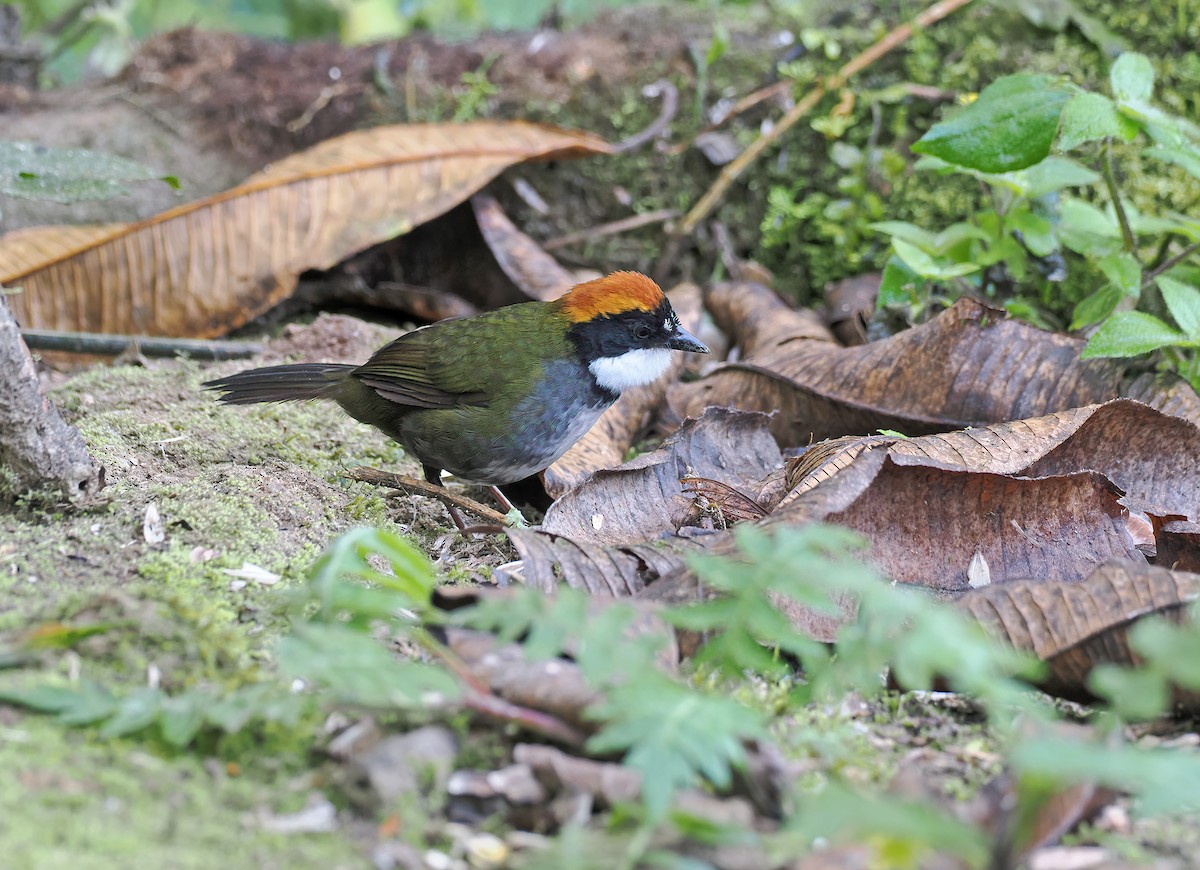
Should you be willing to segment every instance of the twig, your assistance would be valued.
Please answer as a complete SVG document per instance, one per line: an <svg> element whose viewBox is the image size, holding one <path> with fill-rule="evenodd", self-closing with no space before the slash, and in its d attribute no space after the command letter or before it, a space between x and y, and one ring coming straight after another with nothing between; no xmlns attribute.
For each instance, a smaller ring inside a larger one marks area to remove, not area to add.
<svg viewBox="0 0 1200 870"><path fill-rule="evenodd" d="M1145 289L1156 280L1159 276L1190 257L1200 250L1200 240L1188 246L1181 251L1166 260L1144 276L1141 287Z"/></svg>
<svg viewBox="0 0 1200 870"><path fill-rule="evenodd" d="M1102 173L1111 198L1121 231L1125 251L1137 259L1137 253L1136 240L1120 197L1111 157L1111 138L1107 138L1102 153Z"/></svg>
<svg viewBox="0 0 1200 870"><path fill-rule="evenodd" d="M514 703L495 694L489 686L450 648L422 629L412 635L425 650L443 662L467 687L463 700L466 707L490 718L513 723L569 746L581 746L586 738L579 730L548 713Z"/></svg>
<svg viewBox="0 0 1200 870"><path fill-rule="evenodd" d="M172 357L184 353L194 359L211 360L238 359L252 357L263 352L263 344L254 342L171 338L167 337L72 332L51 330L21 329L21 335L29 349L60 351L71 353L106 355L118 355L135 345L143 355L154 357Z"/></svg>
<svg viewBox="0 0 1200 870"><path fill-rule="evenodd" d="M632 230L645 226L670 220L680 216L677 210L663 209L657 211L641 214L602 224L583 230L566 234L542 243L542 247L546 252L569 246L583 241L587 241Z"/></svg>
<svg viewBox="0 0 1200 870"><path fill-rule="evenodd" d="M676 115L678 109L679 97L678 89L670 82L664 79L647 86L642 91L644 96L650 97L661 96L662 102L659 116L647 128L614 145L614 153L622 153L634 150L660 136Z"/></svg>
<svg viewBox="0 0 1200 870"><path fill-rule="evenodd" d="M968 4L972 0L939 0L915 18L913 22L900 25L851 60L825 81L817 84L780 119L770 131L757 139L733 161L724 167L713 184L676 227L657 270L659 274L665 271L677 253L682 239L692 233L722 199L730 186L768 147L776 142L794 125L813 110L828 91L835 91L844 86L846 82L910 38L915 29L928 27Z"/></svg>
<svg viewBox="0 0 1200 870"><path fill-rule="evenodd" d="M704 134L712 132L718 129L733 118L759 104L776 96L787 92L792 87L792 81L786 80L776 81L741 98L718 119L710 123L701 130L690 141L679 143L670 147L666 151L667 155L676 156L681 154L693 145L695 139Z"/></svg>
<svg viewBox="0 0 1200 870"><path fill-rule="evenodd" d="M340 82L325 87L299 117L288 122L285 126L288 131L294 133L300 131L311 123L316 114L324 108L337 97L344 94L350 90L350 85L346 82Z"/></svg>
<svg viewBox="0 0 1200 870"><path fill-rule="evenodd" d="M367 467L358 467L346 471L344 476L350 479L372 484L416 493L438 499L445 504L473 513L496 525L505 526L510 524L506 516L474 500L423 480Z"/></svg>

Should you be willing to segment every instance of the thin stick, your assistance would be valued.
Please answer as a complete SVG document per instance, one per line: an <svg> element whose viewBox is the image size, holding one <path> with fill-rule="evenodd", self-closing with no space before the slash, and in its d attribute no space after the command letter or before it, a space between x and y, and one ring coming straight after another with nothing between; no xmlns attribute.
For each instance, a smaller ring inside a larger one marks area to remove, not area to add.
<svg viewBox="0 0 1200 870"><path fill-rule="evenodd" d="M668 221L679 216L678 210L664 209L629 217L595 226L588 229L563 235L542 243L542 249L550 251L582 242L617 234L657 223Z"/></svg>
<svg viewBox="0 0 1200 870"><path fill-rule="evenodd" d="M118 355L134 345L147 357L173 357L179 354L184 354L194 359L219 360L248 358L263 353L263 344L255 342L172 338L156 336L142 336L28 329L22 329L20 334L30 349L60 351L72 353L103 355Z"/></svg>
<svg viewBox="0 0 1200 870"><path fill-rule="evenodd" d="M730 186L768 147L776 142L795 124L814 109L827 92L839 89L849 80L910 38L915 29L928 27L968 4L972 0L939 0L915 18L913 22L900 25L851 60L825 82L817 84L778 121L772 130L756 139L746 150L724 168L713 184L671 233L674 241L692 233L722 199Z"/></svg>
<svg viewBox="0 0 1200 870"><path fill-rule="evenodd" d="M498 695L450 647L434 638L428 631L422 629L412 635L425 650L442 661L467 687L463 700L466 707L492 719L513 723L569 746L581 746L586 738L579 730L549 713L514 703Z"/></svg>
<svg viewBox="0 0 1200 870"><path fill-rule="evenodd" d="M1105 142L1102 154L1102 173L1111 198L1121 231L1125 251L1137 260L1137 251L1136 240L1120 197L1111 157L1111 138L1107 138Z"/></svg>
<svg viewBox="0 0 1200 870"><path fill-rule="evenodd" d="M499 526L510 525L505 515L474 500L417 478L401 475L367 467L356 467L345 472L344 476L350 479L372 484L416 493L438 499L447 505L467 511Z"/></svg>
<svg viewBox="0 0 1200 870"><path fill-rule="evenodd" d="M643 94L648 97L661 96L662 104L659 115L651 124L641 131L616 144L613 149L615 153L623 153L637 149L661 135L674 118L678 108L679 96L678 89L670 82L664 79L652 84L643 89Z"/></svg>
<svg viewBox="0 0 1200 870"><path fill-rule="evenodd" d="M1195 242L1161 263L1161 264L1145 275L1141 286L1144 290L1158 277L1175 266L1192 256L1200 250L1200 242Z"/></svg>

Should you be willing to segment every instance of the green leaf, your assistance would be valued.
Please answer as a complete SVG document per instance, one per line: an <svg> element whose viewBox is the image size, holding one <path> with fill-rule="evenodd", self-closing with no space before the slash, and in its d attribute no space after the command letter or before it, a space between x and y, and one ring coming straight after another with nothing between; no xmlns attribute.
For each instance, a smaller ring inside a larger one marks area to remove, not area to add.
<svg viewBox="0 0 1200 870"><path fill-rule="evenodd" d="M917 247L899 238L893 238L892 244L896 255L910 268L921 277L937 280L942 280L970 274L979 271L980 265L973 263L958 263L936 259Z"/></svg>
<svg viewBox="0 0 1200 870"><path fill-rule="evenodd" d="M1189 621L1181 625L1176 625L1160 618L1139 620L1130 631L1130 647L1148 663L1185 689L1194 690L1200 688L1200 631L1196 630L1195 613L1196 608L1193 604Z"/></svg>
<svg viewBox="0 0 1200 870"><path fill-rule="evenodd" d="M1078 93L1068 102L1063 111L1059 130L1058 147L1065 151L1070 150L1081 144L1111 137L1129 141L1136 137L1140 127L1135 121L1120 113L1114 101L1102 95L1086 91Z"/></svg>
<svg viewBox="0 0 1200 870"><path fill-rule="evenodd" d="M211 700L195 692L188 692L174 697L167 697L162 700L159 723L162 736L166 743L177 748L183 748L190 744L200 730L204 722L204 707Z"/></svg>
<svg viewBox="0 0 1200 870"><path fill-rule="evenodd" d="M1142 150L1142 155L1179 166L1196 178L1200 178L1200 150L1187 143L1179 147L1173 148L1158 146Z"/></svg>
<svg viewBox="0 0 1200 870"><path fill-rule="evenodd" d="M1119 56L1110 70L1110 82L1113 93L1117 100L1124 102L1148 101L1153 94L1154 74L1153 65L1145 55L1135 52L1126 52Z"/></svg>
<svg viewBox="0 0 1200 870"><path fill-rule="evenodd" d="M1068 187L1092 185L1099 181L1102 176L1068 157L1051 156L1027 169L998 174L979 173L978 177L991 184L1003 184L1022 196L1031 199L1035 199Z"/></svg>
<svg viewBox="0 0 1200 870"><path fill-rule="evenodd" d="M1156 670L1132 669L1106 664L1098 664L1087 676L1087 687L1099 697L1107 700L1117 714L1126 721L1144 721L1158 718L1167 710L1170 700L1169 686L1164 676Z"/></svg>
<svg viewBox="0 0 1200 870"><path fill-rule="evenodd" d="M106 738L116 737L137 732L147 728L157 720L159 715L163 696L160 690L156 688L144 687L120 699L113 715L100 730L100 736Z"/></svg>
<svg viewBox="0 0 1200 870"><path fill-rule="evenodd" d="M1020 232L1023 242L1030 252L1039 257L1047 256L1060 248L1053 225L1049 219L1031 211L1028 207L1016 208L1005 217L1006 223L1015 231Z"/></svg>
<svg viewBox="0 0 1200 870"><path fill-rule="evenodd" d="M1130 254L1122 251L1109 254L1097 261L1096 265L1110 282L1124 294L1137 299L1140 295L1142 276L1141 264Z"/></svg>
<svg viewBox="0 0 1200 870"><path fill-rule="evenodd" d="M128 182L160 179L160 174L135 162L113 155L81 149L57 149L30 142L0 142L0 195L69 203L92 199L103 199L127 192Z"/></svg>
<svg viewBox="0 0 1200 870"><path fill-rule="evenodd" d="M1081 354L1081 358L1124 358L1137 356L1164 347L1193 345L1186 335L1174 329L1158 318L1146 313L1137 311L1120 311L1111 315L1091 338Z"/></svg>
<svg viewBox="0 0 1200 870"><path fill-rule="evenodd" d="M884 268L880 286L877 294L876 307L880 309L894 305L901 306L918 304L917 287L923 280L897 257L893 256L889 258Z"/></svg>
<svg viewBox="0 0 1200 870"><path fill-rule="evenodd" d="M333 619L348 615L362 627L372 618L385 618L404 608L427 609L436 580L428 558L402 536L384 529L356 528L338 537L321 556L311 570L308 593L320 606L318 618ZM393 570L390 574L377 569L367 558L373 554L382 557ZM348 576L369 583L370 587L345 581Z"/></svg>
<svg viewBox="0 0 1200 870"><path fill-rule="evenodd" d="M586 744L590 752L625 752L624 764L642 773L643 801L652 820L664 819L675 791L693 784L700 775L719 788L729 784L733 767L744 763L743 740L766 735L761 716L730 697L697 693L659 673L647 672L611 689L603 702L589 714L606 723Z"/></svg>
<svg viewBox="0 0 1200 870"><path fill-rule="evenodd" d="M1156 278L1157 285L1162 293L1164 301L1172 317L1188 336L1193 339L1200 339L1200 289L1165 275Z"/></svg>
<svg viewBox="0 0 1200 870"><path fill-rule="evenodd" d="M385 646L373 637L340 624L309 623L296 626L291 634L281 639L275 650L280 669L323 687L345 702L383 709L420 706L431 701L444 701L459 694L459 686L448 672L429 665L397 660Z"/></svg>
<svg viewBox="0 0 1200 870"><path fill-rule="evenodd" d="M809 844L818 839L836 844L868 845L874 853L864 861L866 867L926 867L928 855L946 853L965 859L966 866L986 866L991 844L981 829L958 819L932 801L907 800L895 795L876 796L861 794L835 781L816 794L806 794L798 798L799 805L786 824L788 833L796 837L799 843Z"/></svg>
<svg viewBox="0 0 1200 870"><path fill-rule="evenodd" d="M1108 253L1122 249L1121 233L1115 218L1092 204L1076 197L1064 196L1060 207L1059 236L1064 246L1071 250L1091 258L1098 258Z"/></svg>
<svg viewBox="0 0 1200 870"><path fill-rule="evenodd" d="M1111 284L1105 284L1102 288L1090 294L1074 306L1070 329L1078 330L1103 320L1115 311L1117 306L1125 295L1120 289Z"/></svg>
<svg viewBox="0 0 1200 870"><path fill-rule="evenodd" d="M881 221L868 224L869 229L889 235L906 241L932 254L937 249L936 235L923 228L911 223L899 221Z"/></svg>
<svg viewBox="0 0 1200 870"><path fill-rule="evenodd" d="M1023 169L1038 163L1049 155L1063 109L1072 93L1054 78L1043 75L1021 73L999 79L981 92L975 102L948 120L936 124L911 147L914 152L936 156L953 164L985 172L1000 173Z"/></svg>
<svg viewBox="0 0 1200 870"><path fill-rule="evenodd" d="M1105 746L1059 737L1040 737L1017 742L1013 747L1009 759L1021 776L1051 777L1061 785L1081 783L1098 783L1135 796L1139 810L1147 814L1186 812L1200 808L1200 755L1161 749L1146 749L1134 746Z"/></svg>

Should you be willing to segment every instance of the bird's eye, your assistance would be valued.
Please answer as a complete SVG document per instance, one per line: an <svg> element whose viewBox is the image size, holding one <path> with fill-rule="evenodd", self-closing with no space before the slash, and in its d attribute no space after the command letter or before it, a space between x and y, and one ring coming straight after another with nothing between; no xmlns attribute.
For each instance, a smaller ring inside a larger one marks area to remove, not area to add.
<svg viewBox="0 0 1200 870"><path fill-rule="evenodd" d="M640 340L645 340L649 338L652 332L651 328L644 324L636 326L634 333L635 337Z"/></svg>

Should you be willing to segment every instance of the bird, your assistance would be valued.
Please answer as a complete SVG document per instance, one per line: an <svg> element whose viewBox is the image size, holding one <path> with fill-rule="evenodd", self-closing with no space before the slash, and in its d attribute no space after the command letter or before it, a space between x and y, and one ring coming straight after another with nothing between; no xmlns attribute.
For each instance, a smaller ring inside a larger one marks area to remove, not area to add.
<svg viewBox="0 0 1200 870"><path fill-rule="evenodd" d="M668 370L675 351L707 353L709 348L685 329L659 284L639 272L619 271L576 285L556 300L519 303L472 316L439 321L406 333L378 350L363 364L300 363L253 369L205 382L204 387L221 393L220 401L231 405L302 400L333 400L352 418L381 430L420 462L426 482L442 487L442 473L489 486L502 499L498 488L544 471L582 437L624 391L654 382ZM458 529L467 529L456 509L447 506Z"/></svg>

